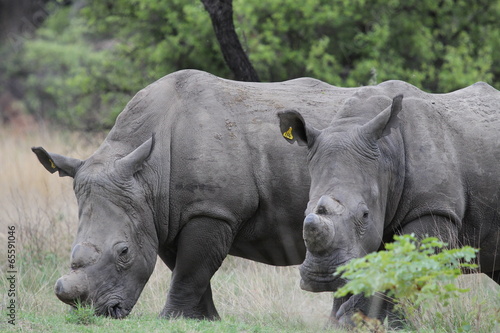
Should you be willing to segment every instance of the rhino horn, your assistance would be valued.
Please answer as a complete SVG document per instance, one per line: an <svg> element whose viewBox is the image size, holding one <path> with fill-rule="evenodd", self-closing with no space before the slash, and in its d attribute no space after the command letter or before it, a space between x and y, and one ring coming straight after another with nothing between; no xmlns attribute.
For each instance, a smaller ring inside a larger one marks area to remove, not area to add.
<svg viewBox="0 0 500 333"><path fill-rule="evenodd" d="M63 302L70 305L75 305L76 302L80 301L85 302L89 295L88 279L86 274L80 271L72 271L72 272L64 276L57 280L54 289L56 296Z"/></svg>
<svg viewBox="0 0 500 333"><path fill-rule="evenodd" d="M312 253L316 253L321 252L328 248L332 242L335 235L333 228L329 228L320 218L317 214L312 213L308 214L304 220L303 229L303 237L306 244L308 250Z"/></svg>

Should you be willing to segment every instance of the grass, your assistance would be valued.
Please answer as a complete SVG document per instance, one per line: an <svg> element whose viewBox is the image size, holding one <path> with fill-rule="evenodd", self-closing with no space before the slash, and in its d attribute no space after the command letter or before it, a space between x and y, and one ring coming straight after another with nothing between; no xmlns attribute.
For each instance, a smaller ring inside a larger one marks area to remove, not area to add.
<svg viewBox="0 0 500 333"><path fill-rule="evenodd" d="M447 307L434 301L428 310L421 311L419 316L412 321L412 326L422 332L482 332L486 333L495 332L500 332L500 287L493 281L484 274L462 275L457 279L456 283L459 288L469 289L469 291L451 303Z"/></svg>
<svg viewBox="0 0 500 333"><path fill-rule="evenodd" d="M89 325L96 324L99 317L94 315L95 312L93 307L89 305L85 305L80 303L77 303L75 308L68 313L66 317L66 322L70 324L85 325Z"/></svg>
<svg viewBox="0 0 500 333"><path fill-rule="evenodd" d="M1 298L0 303L0 331L25 332L258 332L317 332L323 330L331 310L332 300L330 293L308 293L299 289L299 275L297 267L273 267L233 257L227 258L212 280L214 299L222 319L218 322L158 319L158 315L164 305L170 280L170 271L159 262L130 316L121 320L98 317L90 320L87 311L70 312L69 308L57 299L53 291L55 280L68 271L69 256L77 225L77 208L70 178L60 178L56 175L50 175L38 162L35 155L30 151L31 146L43 145L47 150L79 158L86 158L95 150L103 139L103 135L86 136L78 133L67 133L35 128L27 132L18 132L8 128L0 128L0 208L0 244L7 244L7 227L13 224L16 228L16 294L16 326L8 324L6 315L8 282L5 278L0 279ZM499 317L500 295L495 289L488 287L478 278L464 282L473 287L473 292L447 310L436 307L445 314L440 317L433 313L426 313L406 331L435 332L492 332L499 328L494 319ZM7 254L5 248L0 253L1 276L7 276ZM86 318L83 323L77 323L82 318Z"/></svg>

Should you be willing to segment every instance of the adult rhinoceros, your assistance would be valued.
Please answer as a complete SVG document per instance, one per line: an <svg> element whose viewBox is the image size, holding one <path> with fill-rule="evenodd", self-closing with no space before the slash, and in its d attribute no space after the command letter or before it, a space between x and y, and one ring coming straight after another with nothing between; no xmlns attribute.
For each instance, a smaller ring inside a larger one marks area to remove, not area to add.
<svg viewBox="0 0 500 333"><path fill-rule="evenodd" d="M334 87L314 79L305 78L279 83L244 83L222 79L200 71L186 70L168 75L142 90L128 103L105 140L95 153L84 161L47 152L42 148L32 148L43 166L52 173L58 171L60 176L74 177L74 188L79 208L79 226L71 254L71 272L57 280L55 293L63 302L74 304L76 300L93 304L98 314L121 318L129 314L154 268L157 254L173 272L169 294L161 316L218 319L209 281L228 254L274 265L300 264L306 255L302 234L302 215L306 205L309 185L306 162L307 149L288 146L274 129L278 122L276 111L292 108L303 110L307 119L319 127L357 89Z"/></svg>
<svg viewBox="0 0 500 333"><path fill-rule="evenodd" d="M418 91L407 83L395 81L393 85L392 97L406 91L412 91L412 98L397 96L392 101L376 87L367 87L358 91L335 116L327 128L318 131L295 110L279 114L281 131L290 143L297 142L308 147L308 163L311 179L311 185L303 232L307 250L306 259L300 268L302 289L312 291L334 291L344 284L344 280L333 275L339 265L382 248L385 241L391 241L395 233L414 233L419 236L434 235L454 245L469 245L481 249L478 255L480 269L499 283L500 279L500 92L485 83L477 83L469 87L447 94L430 94ZM367 313L370 301L357 296L340 306L345 299L335 302L331 320L348 323L353 312L359 310ZM377 316L383 316L384 312L380 311Z"/></svg>

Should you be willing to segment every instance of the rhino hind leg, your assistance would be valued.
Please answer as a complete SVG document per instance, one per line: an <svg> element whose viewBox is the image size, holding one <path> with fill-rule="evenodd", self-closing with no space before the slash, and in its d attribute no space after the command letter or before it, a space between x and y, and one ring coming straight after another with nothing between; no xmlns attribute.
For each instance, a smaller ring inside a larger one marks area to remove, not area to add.
<svg viewBox="0 0 500 333"><path fill-rule="evenodd" d="M232 233L228 223L216 219L204 217L198 217L189 221L183 228L178 236L177 253L169 292L166 304L160 316L166 318L181 317L204 320L216 320L220 319L213 301L210 280L222 263L228 253L232 239Z"/></svg>

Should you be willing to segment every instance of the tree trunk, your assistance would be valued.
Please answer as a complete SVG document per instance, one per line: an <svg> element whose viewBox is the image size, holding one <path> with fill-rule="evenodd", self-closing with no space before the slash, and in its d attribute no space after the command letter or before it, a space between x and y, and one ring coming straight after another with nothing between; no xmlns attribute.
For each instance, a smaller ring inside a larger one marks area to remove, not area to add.
<svg viewBox="0 0 500 333"><path fill-rule="evenodd" d="M258 76L249 59L243 49L236 33L233 21L233 17L232 0L201 0L211 19L214 30L222 53L226 63L235 76L235 79L241 81L252 81L256 82L260 81Z"/></svg>

